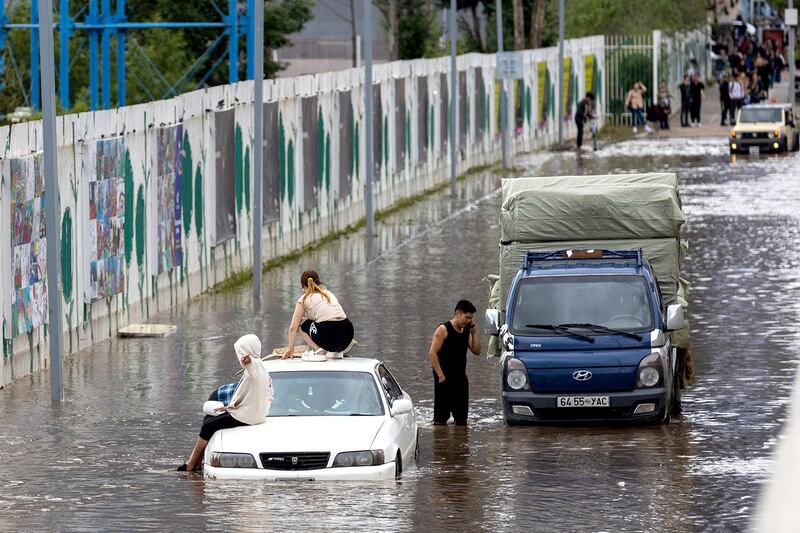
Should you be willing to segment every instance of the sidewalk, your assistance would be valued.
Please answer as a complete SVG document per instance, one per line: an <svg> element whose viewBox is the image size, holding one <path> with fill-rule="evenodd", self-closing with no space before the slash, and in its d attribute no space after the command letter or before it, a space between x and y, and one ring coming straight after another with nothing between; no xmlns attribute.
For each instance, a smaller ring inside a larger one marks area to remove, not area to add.
<svg viewBox="0 0 800 533"><path fill-rule="evenodd" d="M731 128L728 121L726 126L720 126L721 112L721 103L719 97L719 85L715 83L711 88L706 90L706 95L701 107L701 127L697 128L689 127L685 128L680 126L680 104L675 105L676 112L670 119L670 130L661 130L655 128L651 136L655 138L702 137L727 137ZM782 82L774 85L770 92L770 97L776 96L779 103L788 101L788 91L789 87L787 77L783 76ZM679 102L680 98L675 99Z"/></svg>

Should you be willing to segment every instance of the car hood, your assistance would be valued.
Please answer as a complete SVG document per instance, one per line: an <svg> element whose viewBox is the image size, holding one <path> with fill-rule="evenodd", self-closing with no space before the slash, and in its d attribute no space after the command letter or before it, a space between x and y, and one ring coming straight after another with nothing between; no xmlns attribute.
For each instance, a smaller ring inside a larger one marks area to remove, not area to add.
<svg viewBox="0 0 800 533"><path fill-rule="evenodd" d="M287 452L353 451L370 449L374 440L385 420L385 416L327 416L321 417L296 416L292 417L268 417L263 424L226 429L219 435L214 451L259 453L264 452Z"/></svg>
<svg viewBox="0 0 800 533"><path fill-rule="evenodd" d="M775 130L780 130L784 128L784 125L779 123L754 123L749 122L745 123L739 123L733 127L733 131L738 132L771 132Z"/></svg>

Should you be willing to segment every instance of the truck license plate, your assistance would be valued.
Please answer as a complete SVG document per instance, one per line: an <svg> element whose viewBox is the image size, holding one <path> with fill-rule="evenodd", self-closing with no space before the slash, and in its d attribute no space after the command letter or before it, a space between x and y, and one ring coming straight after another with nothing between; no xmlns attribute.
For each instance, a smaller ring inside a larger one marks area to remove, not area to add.
<svg viewBox="0 0 800 533"><path fill-rule="evenodd" d="M759 155L760 153L760 148L757 146L750 146L749 149L749 154L752 155Z"/></svg>
<svg viewBox="0 0 800 533"><path fill-rule="evenodd" d="M557 398L557 407L609 407L609 396L562 396Z"/></svg>

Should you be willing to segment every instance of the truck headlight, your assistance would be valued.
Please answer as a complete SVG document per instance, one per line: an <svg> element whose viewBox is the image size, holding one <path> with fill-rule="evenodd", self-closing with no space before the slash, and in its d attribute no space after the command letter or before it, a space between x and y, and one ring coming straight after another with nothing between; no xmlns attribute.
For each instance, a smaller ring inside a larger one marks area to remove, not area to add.
<svg viewBox="0 0 800 533"><path fill-rule="evenodd" d="M737 133L734 131L730 131L730 138L735 139L737 138Z"/></svg>
<svg viewBox="0 0 800 533"><path fill-rule="evenodd" d="M384 454L382 450L363 450L365 451L343 452L336 455L332 467L342 467L365 466L380 465L384 463Z"/></svg>
<svg viewBox="0 0 800 533"><path fill-rule="evenodd" d="M211 457L211 466L221 468L257 468L257 464L253 455L244 453L212 452Z"/></svg>
<svg viewBox="0 0 800 533"><path fill-rule="evenodd" d="M528 388L528 377L527 370L524 364L521 360L513 358L509 358L506 367L506 383L509 388L516 391L526 389Z"/></svg>
<svg viewBox="0 0 800 533"><path fill-rule="evenodd" d="M641 360L639 366L636 384L637 388L646 388L658 386L662 381L662 374L663 370L661 356L657 353L652 353Z"/></svg>

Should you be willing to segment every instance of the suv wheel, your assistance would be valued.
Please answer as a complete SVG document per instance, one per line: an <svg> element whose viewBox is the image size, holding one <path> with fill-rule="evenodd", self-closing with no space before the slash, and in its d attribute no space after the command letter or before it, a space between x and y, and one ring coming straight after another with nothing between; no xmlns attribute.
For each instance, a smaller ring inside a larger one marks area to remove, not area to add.
<svg viewBox="0 0 800 533"><path fill-rule="evenodd" d="M401 478L403 469L402 464L402 460L400 452L398 451L396 458L395 465L395 479L399 479Z"/></svg>

